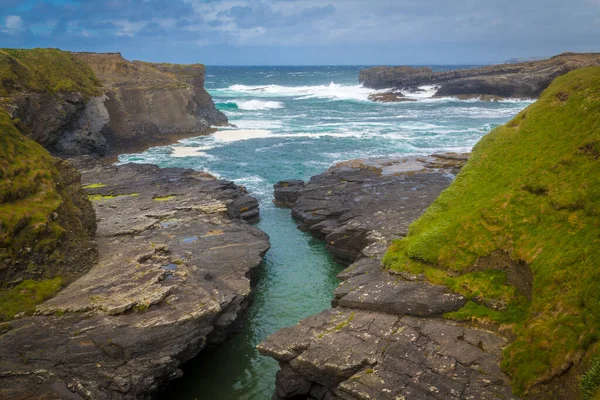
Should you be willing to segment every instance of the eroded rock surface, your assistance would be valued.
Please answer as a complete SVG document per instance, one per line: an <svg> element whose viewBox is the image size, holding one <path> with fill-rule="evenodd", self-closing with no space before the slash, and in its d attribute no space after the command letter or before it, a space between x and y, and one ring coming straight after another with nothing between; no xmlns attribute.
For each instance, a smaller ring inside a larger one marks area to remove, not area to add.
<svg viewBox="0 0 600 400"><path fill-rule="evenodd" d="M426 283L422 276L392 275L380 268L381 259L391 240L405 236L408 227L452 180L454 175L465 163L467 155L448 154L426 157L412 157L382 160L354 160L338 164L302 185L294 181L283 181L274 187L276 200L283 204L296 197L292 212L301 227L326 240L327 246L340 261L353 264L337 276L343 281L334 293L333 308L303 320L298 325L280 330L259 345L259 352L280 361L281 371L277 374L274 400L287 399L347 400L368 399L389 400L442 399L513 399L508 379L499 368L502 348L507 344L506 339L494 333L440 318L444 313L457 310L465 304L464 296L453 293L446 288Z"/></svg>
<svg viewBox="0 0 600 400"><path fill-rule="evenodd" d="M490 100L515 97L520 98L536 98L557 77L576 69L600 64L600 53L564 53L549 59L517 63L487 66L478 68L441 72L434 72L428 67L415 68L406 66L394 67L377 67L365 69L360 72L359 81L367 87L379 89L395 88L397 90L372 97L373 101L402 101L400 97L393 95L399 90L417 90L419 86L434 85L438 87L436 95L441 96L458 96L465 99L483 96L483 100Z"/></svg>
<svg viewBox="0 0 600 400"><path fill-rule="evenodd" d="M240 326L240 319L250 302L260 263L269 246L267 235L245 222L258 218L258 202L231 182L217 180L208 174L182 169L161 169L147 165L107 166L86 158L75 160L95 207L98 220L97 238L100 260L88 273L38 308L37 315L12 321L0 330L0 398L95 399L132 399L143 398L157 389L162 382L182 376L179 365L193 357L209 343L219 343Z"/></svg>

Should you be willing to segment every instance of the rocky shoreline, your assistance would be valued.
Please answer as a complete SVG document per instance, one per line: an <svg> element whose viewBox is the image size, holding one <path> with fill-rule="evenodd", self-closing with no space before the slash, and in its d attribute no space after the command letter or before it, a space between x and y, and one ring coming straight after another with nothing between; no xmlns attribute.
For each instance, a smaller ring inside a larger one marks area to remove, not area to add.
<svg viewBox="0 0 600 400"><path fill-rule="evenodd" d="M508 379L500 370L501 351L507 340L496 333L440 318L444 313L457 310L465 304L465 297L450 292L447 288L426 283L421 276L391 274L381 269L381 260L391 241L406 235L409 226L452 181L453 177L466 161L467 155L449 154L384 160L355 160L338 164L304 184L300 181L282 181L275 186L275 203L290 207L299 227L325 240L328 248L340 262L351 265L338 276L342 281L334 295L333 308L301 321L298 325L278 331L258 346L260 352L279 361L281 368L277 375L275 399L440 399L513 399Z"/></svg>
<svg viewBox="0 0 600 400"><path fill-rule="evenodd" d="M0 340L0 398L95 399L140 399L154 392L165 382L181 375L179 365L195 356L207 345L220 343L240 327L242 317L252 301L252 291L258 279L258 269L269 246L268 235L246 223L259 218L258 202L233 182L218 180L205 173L181 169L162 169L148 165L111 166L86 158L73 160L81 171L83 183L94 205L98 221L96 240L100 259L87 273L37 309L36 315L15 319L2 325Z"/></svg>
<svg viewBox="0 0 600 400"><path fill-rule="evenodd" d="M504 98L537 98L548 85L557 77L576 69L600 65L600 53L564 53L554 57L544 60L488 66L443 72L434 72L430 67L423 67L415 68L407 66L391 67L375 67L362 70L359 75L359 82L366 87L377 89L391 89L387 92L371 95L371 101L386 102L411 101L401 91L418 91L421 86L437 86L436 97L443 97L454 96L464 100L468 99L477 98L487 101L498 100Z"/></svg>

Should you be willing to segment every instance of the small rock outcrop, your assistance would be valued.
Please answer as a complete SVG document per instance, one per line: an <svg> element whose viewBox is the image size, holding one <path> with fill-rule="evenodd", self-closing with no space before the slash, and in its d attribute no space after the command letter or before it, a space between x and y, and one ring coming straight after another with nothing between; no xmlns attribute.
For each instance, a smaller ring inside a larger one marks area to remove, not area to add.
<svg viewBox="0 0 600 400"><path fill-rule="evenodd" d="M240 326L242 316L250 303L260 264L269 246L268 235L246 223L258 217L258 202L232 182L218 180L205 173L181 169L162 169L148 165L111 166L98 163L89 157L73 161L82 172L83 182L94 205L98 220L97 238L100 261L85 275L37 308L36 315L15 319L0 329L0 398L97 399L144 399L164 382L181 376L180 364L197 355L206 345L220 343Z"/></svg>
<svg viewBox="0 0 600 400"><path fill-rule="evenodd" d="M272 399L356 400L361 399L513 399L508 380L499 367L502 349L508 341L497 334L440 318L445 313L458 310L466 303L466 298L441 286L426 283L423 277L407 274L391 274L381 269L381 259L392 240L407 235L409 224L419 216L450 183L467 159L467 155L446 154L427 157L410 157L398 159L354 160L337 164L325 173L315 176L305 185L283 181L275 186L275 196L282 204L295 197L292 213L300 227L323 239L338 261L351 265L337 276L343 281L334 293L333 308L303 320L298 325L280 330L259 345L259 351L278 360L281 366L276 378L276 392Z"/></svg>
<svg viewBox="0 0 600 400"><path fill-rule="evenodd" d="M380 93L373 97L372 101L401 101L402 97L393 95L399 90L416 90L421 86L437 85L436 96L461 96L461 98L474 98L482 96L488 100L503 98L536 98L557 77L576 69L600 65L600 53L565 53L544 60L497 65L443 72L433 72L431 68L425 67L414 68L406 66L394 67L375 67L362 70L359 75L359 82L368 88L385 89L395 88L394 92Z"/></svg>

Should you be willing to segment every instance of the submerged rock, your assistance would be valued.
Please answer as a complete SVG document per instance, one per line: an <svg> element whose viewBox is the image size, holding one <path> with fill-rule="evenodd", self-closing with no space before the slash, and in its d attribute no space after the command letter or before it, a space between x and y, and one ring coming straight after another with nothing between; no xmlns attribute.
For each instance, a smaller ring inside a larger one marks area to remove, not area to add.
<svg viewBox="0 0 600 400"><path fill-rule="evenodd" d="M219 343L241 326L241 317L249 306L263 256L269 248L268 236L245 221L258 218L258 202L231 182L218 180L205 173L182 169L162 169L147 165L107 166L85 157L74 162L82 170L83 182L94 205L98 220L97 238L100 260L88 273L38 308L37 315L11 321L0 335L0 397L4 399L39 397L54 399L132 399L143 398L156 390L161 383L181 376L180 364L195 356L208 344Z"/></svg>
<svg viewBox="0 0 600 400"><path fill-rule="evenodd" d="M328 248L339 261L351 265L337 276L343 281L335 292L334 308L308 318L296 325L276 332L258 346L260 353L280 361L281 372L277 374L275 399L398 399L514 399L507 379L498 366L506 340L494 333L436 317L461 308L467 300L444 287L425 282L423 276L393 275L381 269L381 258L392 240L406 235L409 226L452 181L453 177L466 161L468 155L448 154L425 157L409 157L397 159L355 160L339 163L324 173L313 177L306 185L294 185L295 202L292 213L301 228L325 239ZM276 196L281 197L281 185L276 185Z"/></svg>

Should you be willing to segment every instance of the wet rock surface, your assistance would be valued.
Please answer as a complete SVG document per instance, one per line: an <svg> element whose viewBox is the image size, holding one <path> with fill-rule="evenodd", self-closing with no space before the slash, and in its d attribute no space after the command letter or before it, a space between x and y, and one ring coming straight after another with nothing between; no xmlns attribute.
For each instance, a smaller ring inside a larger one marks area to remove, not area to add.
<svg viewBox="0 0 600 400"><path fill-rule="evenodd" d="M482 96L484 100L496 100L500 98L535 98L557 77L576 69L594 65L600 65L600 53L564 53L548 59L528 62L497 65L443 72L434 72L428 67L415 68L406 66L394 67L377 67L365 69L360 72L359 81L367 87L378 89L394 88L398 90L417 90L419 86L434 85L438 87L436 96L459 96L464 99ZM392 92L375 96L372 101L398 101L403 98L394 96Z"/></svg>
<svg viewBox="0 0 600 400"><path fill-rule="evenodd" d="M381 259L391 240L405 236L409 226L452 180L454 175L466 163L467 155L448 154L426 157L410 157L398 159L354 160L336 165L323 174L315 176L306 184L284 185L285 181L275 186L275 196L281 198L281 189L286 188L285 198L296 198L292 213L300 226L327 241L327 246L340 261L352 264L338 275L342 282L334 294L333 308L303 320L298 325L280 330L259 345L259 352L280 361L281 371L277 374L275 399L348 399L513 399L508 379L499 368L502 348L507 344L506 339L494 333L441 318L442 314L459 309L465 304L465 299L446 288L426 283L421 276L393 275L381 269Z"/></svg>
<svg viewBox="0 0 600 400"><path fill-rule="evenodd" d="M295 181L283 181L275 185L275 201L288 204L295 197L292 214L301 229L309 231L316 236L325 239L328 250L332 252L337 261L347 264L354 262L364 249L371 244L403 237L407 234L409 224L427 208L439 194L452 180L454 175L466 161L467 156L459 154L449 154L425 157L408 157L400 159L356 160L339 163L322 174L315 176L305 185Z"/></svg>
<svg viewBox="0 0 600 400"><path fill-rule="evenodd" d="M259 266L269 246L268 235L246 223L258 217L258 202L231 182L218 180L208 174L184 169L162 169L147 165L107 166L85 158L75 160L96 210L98 222L97 238L100 260L89 272L39 307L35 316L17 319L2 326L0 337L0 398L95 399L138 399L151 394L164 382L181 376L180 364L197 355L208 344L221 342L240 326L241 318L251 301Z"/></svg>

